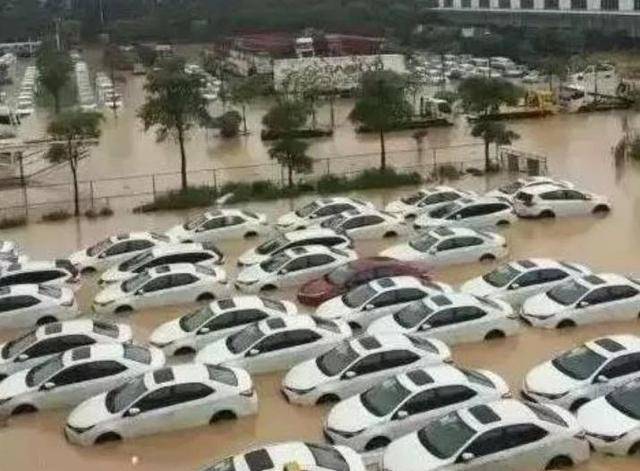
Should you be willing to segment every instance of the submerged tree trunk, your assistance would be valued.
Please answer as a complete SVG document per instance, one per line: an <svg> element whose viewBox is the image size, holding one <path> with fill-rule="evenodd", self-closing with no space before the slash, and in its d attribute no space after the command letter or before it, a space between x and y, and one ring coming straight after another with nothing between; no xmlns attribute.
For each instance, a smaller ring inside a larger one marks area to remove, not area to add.
<svg viewBox="0 0 640 471"><path fill-rule="evenodd" d="M78 149L74 150L70 139L67 143L67 157L72 175L73 184L74 190L74 214L77 218L80 214L79 201L79 192L77 174L78 157L76 153Z"/></svg>
<svg viewBox="0 0 640 471"><path fill-rule="evenodd" d="M182 190L186 191L188 187L187 176L187 170L186 153L184 143L184 139L183 130L180 128L178 128L178 140L180 149L181 157L181 182Z"/></svg>
<svg viewBox="0 0 640 471"><path fill-rule="evenodd" d="M381 152L380 157L381 157L380 164L380 170L384 171L386 168L386 153L385 142L384 131L380 129L379 133L380 139Z"/></svg>
<svg viewBox="0 0 640 471"><path fill-rule="evenodd" d="M289 188L292 188L293 186L293 168L290 164L288 167L288 184Z"/></svg>
<svg viewBox="0 0 640 471"><path fill-rule="evenodd" d="M331 129L334 129L335 125L335 117L334 102L335 98L334 98L333 94L331 94L329 104L330 102L330 117Z"/></svg>
<svg viewBox="0 0 640 471"><path fill-rule="evenodd" d="M485 139L484 143L485 147L485 172L489 172L490 168L490 143L489 141Z"/></svg>
<svg viewBox="0 0 640 471"><path fill-rule="evenodd" d="M59 91L55 91L57 92L52 93L54 102L54 112L56 115L59 114L60 110L60 99L59 95L60 93Z"/></svg>
<svg viewBox="0 0 640 471"><path fill-rule="evenodd" d="M243 129L243 133L246 135L248 131L247 129L246 114L246 107L244 103L242 105L242 111Z"/></svg>

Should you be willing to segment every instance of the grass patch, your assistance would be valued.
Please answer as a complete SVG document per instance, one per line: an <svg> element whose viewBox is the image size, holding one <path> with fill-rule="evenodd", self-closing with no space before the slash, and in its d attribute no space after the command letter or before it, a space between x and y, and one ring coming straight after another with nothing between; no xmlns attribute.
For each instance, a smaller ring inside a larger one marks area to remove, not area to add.
<svg viewBox="0 0 640 471"><path fill-rule="evenodd" d="M205 186L191 187L184 191L178 190L167 193L156 198L154 202L139 206L134 208L134 212L141 213L162 210L174 210L212 206L219 197L230 193L234 196L228 200L229 204L251 201L263 201L295 197L308 193L318 192L323 194L379 188L387 188L422 183L422 177L417 173L399 173L390 168L384 171L369 169L362 172L351 178L333 175L325 175L313 183L298 183L291 187L283 187L270 181L257 181L250 183L234 182L226 183L216 191L215 187Z"/></svg>
<svg viewBox="0 0 640 471"><path fill-rule="evenodd" d="M71 213L65 210L57 210L44 214L41 219L45 222L50 222L63 221L68 219L72 217Z"/></svg>
<svg viewBox="0 0 640 471"><path fill-rule="evenodd" d="M16 217L4 217L0 219L0 229L6 229L23 226L27 224L27 218L24 216L18 216Z"/></svg>

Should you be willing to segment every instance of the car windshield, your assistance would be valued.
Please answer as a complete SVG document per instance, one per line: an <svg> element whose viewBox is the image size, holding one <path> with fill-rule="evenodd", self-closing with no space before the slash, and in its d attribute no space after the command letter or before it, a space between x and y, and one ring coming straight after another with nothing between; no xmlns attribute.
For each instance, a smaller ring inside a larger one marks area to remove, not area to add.
<svg viewBox="0 0 640 471"><path fill-rule="evenodd" d="M504 287L518 276L522 273L521 272L509 264L497 268L481 277L486 282L495 287Z"/></svg>
<svg viewBox="0 0 640 471"><path fill-rule="evenodd" d="M609 394L605 396L606 401L613 407L628 416L636 420L640 420L640 383L636 382L633 382L615 390Z"/></svg>
<svg viewBox="0 0 640 471"><path fill-rule="evenodd" d="M147 272L143 272L135 277L125 281L122 283L121 288L123 292L128 293L132 292L138 289L150 280L151 280L151 276Z"/></svg>
<svg viewBox="0 0 640 471"><path fill-rule="evenodd" d="M502 193L510 195L515 193L520 189L523 187L523 183L520 181L515 181L504 185L500 187L499 188L498 190Z"/></svg>
<svg viewBox="0 0 640 471"><path fill-rule="evenodd" d="M206 306L191 312L185 315L180 318L179 323L180 327L186 332L191 332L195 330L200 327L204 323L206 322L215 315L208 305Z"/></svg>
<svg viewBox="0 0 640 471"><path fill-rule="evenodd" d="M193 230L199 227L204 224L208 221L206 215L202 215L198 217L187 222L183 225L183 228L187 230Z"/></svg>
<svg viewBox="0 0 640 471"><path fill-rule="evenodd" d="M326 228L331 229L335 231L337 231L345 220L346 218L344 215L340 214L333 216L322 222L320 225L322 228Z"/></svg>
<svg viewBox="0 0 640 471"><path fill-rule="evenodd" d="M563 283L547 292L547 296L552 300L562 305L569 305L576 302L589 291L589 289L575 280L570 280Z"/></svg>
<svg viewBox="0 0 640 471"><path fill-rule="evenodd" d="M580 380L584 380L588 378L604 363L606 359L584 345L563 354L556 359L552 360L552 364L559 370L570 377Z"/></svg>
<svg viewBox="0 0 640 471"><path fill-rule="evenodd" d="M370 284L365 284L367 285L362 285L350 291L342 296L342 300L345 305L351 308L359 307L376 295L377 291L373 288L372 288Z"/></svg>
<svg viewBox="0 0 640 471"><path fill-rule="evenodd" d="M227 337L226 344L230 351L235 354L245 351L263 337L265 336L264 332L260 329L257 323L249 326L238 332Z"/></svg>
<svg viewBox="0 0 640 471"><path fill-rule="evenodd" d="M332 284L337 286L341 286L351 279L355 272L355 270L347 264L340 266L329 273L324 278Z"/></svg>
<svg viewBox="0 0 640 471"><path fill-rule="evenodd" d="M319 208L319 204L318 203L314 201L302 207L297 209L295 212L296 215L300 217L307 217L311 215L313 213Z"/></svg>
<svg viewBox="0 0 640 471"><path fill-rule="evenodd" d="M281 236L268 240L263 243L256 248L256 252L261 255L270 254L284 247L289 241L283 234Z"/></svg>
<svg viewBox="0 0 640 471"><path fill-rule="evenodd" d="M140 396L147 392L147 389L144 380L144 375L142 375L113 389L106 394L105 405L108 411L113 414L123 410L134 402Z"/></svg>
<svg viewBox="0 0 640 471"><path fill-rule="evenodd" d="M335 471L349 471L349 465L339 451L333 447L325 445L313 444L307 443L306 445L313 456L318 469L325 469Z"/></svg>
<svg viewBox="0 0 640 471"><path fill-rule="evenodd" d="M411 195L401 198L402 202L408 205L416 205L425 195L426 194L422 192L418 192Z"/></svg>
<svg viewBox="0 0 640 471"><path fill-rule="evenodd" d="M409 246L418 251L422 252L426 252L438 242L438 239L428 234L412 240L408 242Z"/></svg>
<svg viewBox="0 0 640 471"><path fill-rule="evenodd" d="M393 314L394 320L401 326L405 328L412 328L416 326L434 312L420 300L410 303L410 304Z"/></svg>
<svg viewBox="0 0 640 471"><path fill-rule="evenodd" d="M206 468L202 471L235 471L235 469L233 457L229 457L225 459L218 462L213 465Z"/></svg>
<svg viewBox="0 0 640 471"><path fill-rule="evenodd" d="M24 335L6 343L2 349L1 355L3 359L11 358L20 353L33 344L37 341L36 331L32 330Z"/></svg>
<svg viewBox="0 0 640 471"><path fill-rule="evenodd" d="M153 255L151 250L141 253L121 263L118 268L122 271L128 271L138 266L153 260Z"/></svg>
<svg viewBox="0 0 640 471"><path fill-rule="evenodd" d="M327 376L335 376L349 366L358 358L358 354L351 346L349 342L344 342L344 343L323 354L316 359L316 363L321 372Z"/></svg>
<svg viewBox="0 0 640 471"><path fill-rule="evenodd" d="M266 272L271 273L277 270L285 264L290 260L289 256L283 252L282 252L270 257L266 260L260 263L260 267Z"/></svg>
<svg viewBox="0 0 640 471"><path fill-rule="evenodd" d="M370 412L378 417L382 417L392 412L410 393L396 378L391 378L366 391L360 397L363 406Z"/></svg>
<svg viewBox="0 0 640 471"><path fill-rule="evenodd" d="M63 368L62 353L32 368L26 375L26 382L27 386L32 387L42 383Z"/></svg>
<svg viewBox="0 0 640 471"><path fill-rule="evenodd" d="M95 256L101 253L113 245L113 242L109 239L105 239L88 248L85 253L89 256Z"/></svg>
<svg viewBox="0 0 640 471"><path fill-rule="evenodd" d="M429 217L434 218L441 219L456 211L462 207L459 204L454 202L450 202L441 207L434 210L429 213Z"/></svg>
<svg viewBox="0 0 640 471"><path fill-rule="evenodd" d="M418 431L417 435L420 442L431 454L440 459L446 459L450 458L475 435L476 431L466 424L456 412L454 412L443 417L438 420L431 422L425 427Z"/></svg>

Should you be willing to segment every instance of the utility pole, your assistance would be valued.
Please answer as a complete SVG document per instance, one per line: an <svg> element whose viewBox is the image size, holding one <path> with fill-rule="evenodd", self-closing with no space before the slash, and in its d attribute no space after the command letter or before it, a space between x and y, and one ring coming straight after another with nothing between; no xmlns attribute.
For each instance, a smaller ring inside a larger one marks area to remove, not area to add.
<svg viewBox="0 0 640 471"><path fill-rule="evenodd" d="M55 20L56 36L56 46L58 51L61 51L61 46L60 27L61 20L59 17Z"/></svg>

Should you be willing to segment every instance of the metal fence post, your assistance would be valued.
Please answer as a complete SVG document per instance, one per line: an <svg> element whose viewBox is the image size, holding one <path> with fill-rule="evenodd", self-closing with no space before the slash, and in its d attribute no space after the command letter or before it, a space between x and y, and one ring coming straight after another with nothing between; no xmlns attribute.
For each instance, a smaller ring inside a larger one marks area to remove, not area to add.
<svg viewBox="0 0 640 471"><path fill-rule="evenodd" d="M90 180L89 184L90 186L90 200L91 208L93 211L94 207L94 189L93 180Z"/></svg>
<svg viewBox="0 0 640 471"><path fill-rule="evenodd" d="M215 193L217 194L217 169L213 169L212 174L213 172L213 185Z"/></svg>
<svg viewBox="0 0 640 471"><path fill-rule="evenodd" d="M436 173L437 169L437 162L436 164L437 156L437 151L434 147L432 150L433 169L433 172Z"/></svg>
<svg viewBox="0 0 640 471"><path fill-rule="evenodd" d="M155 203L156 199L156 183L155 174L154 174L150 177L152 177L152 186L153 200Z"/></svg>
<svg viewBox="0 0 640 471"><path fill-rule="evenodd" d="M326 158L326 173L329 174L331 173L330 168L330 158Z"/></svg>
<svg viewBox="0 0 640 471"><path fill-rule="evenodd" d="M23 192L24 208L24 213L26 218L30 217L29 216L29 211L28 194L28 190L27 186L23 186L22 188Z"/></svg>

